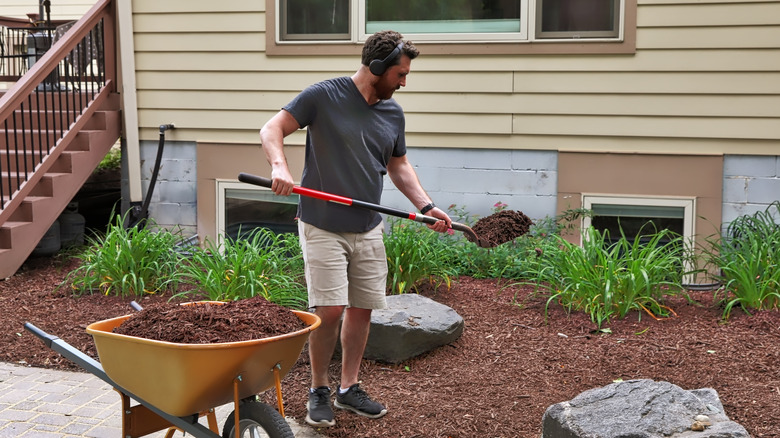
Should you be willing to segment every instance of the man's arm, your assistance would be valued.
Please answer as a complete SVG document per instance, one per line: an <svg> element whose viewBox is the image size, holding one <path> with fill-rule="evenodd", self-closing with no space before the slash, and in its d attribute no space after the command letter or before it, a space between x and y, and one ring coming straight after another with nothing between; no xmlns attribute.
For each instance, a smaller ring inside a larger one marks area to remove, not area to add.
<svg viewBox="0 0 780 438"><path fill-rule="evenodd" d="M263 148L267 159L271 167L272 190L275 194L287 196L291 194L294 185L294 181L289 169L284 151L284 138L300 128L299 124L291 114L285 110L281 110L263 126L260 132L260 136Z"/></svg>
<svg viewBox="0 0 780 438"><path fill-rule="evenodd" d="M412 203L418 210L433 202L421 185L415 171L405 155L400 157L391 157L387 167L388 173L392 182ZM447 213L436 207L425 213L428 216L435 217L442 220L433 225L428 225L433 231L444 232L448 230L451 224L451 220Z"/></svg>

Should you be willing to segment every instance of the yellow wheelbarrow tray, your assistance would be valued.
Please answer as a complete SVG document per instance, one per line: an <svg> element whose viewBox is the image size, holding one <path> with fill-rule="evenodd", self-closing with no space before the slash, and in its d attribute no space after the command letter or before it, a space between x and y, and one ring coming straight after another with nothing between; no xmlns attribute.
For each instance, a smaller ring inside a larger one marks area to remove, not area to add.
<svg viewBox="0 0 780 438"><path fill-rule="evenodd" d="M24 327L43 340L48 346L113 386L125 397L130 397L178 428L195 436L212 437L208 430L195 424L195 431L182 426L178 419L198 418L217 407L233 401L236 405L234 424L239 424L238 403L276 386L279 413L284 416L280 381L289 371L298 359L311 331L320 326L320 319L311 312L291 311L307 325L303 329L282 335L246 341L203 344L187 344L166 342L113 333L113 329L133 315L126 315L89 324L86 330L93 337L98 354L99 363L55 336L51 336L28 322ZM198 301L182 305L195 305L205 303L225 304L217 301Z"/></svg>

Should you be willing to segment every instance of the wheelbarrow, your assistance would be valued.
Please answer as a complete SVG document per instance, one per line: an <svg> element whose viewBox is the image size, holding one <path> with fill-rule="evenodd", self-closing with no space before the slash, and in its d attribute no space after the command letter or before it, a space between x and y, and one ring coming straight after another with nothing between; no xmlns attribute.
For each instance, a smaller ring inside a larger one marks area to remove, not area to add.
<svg viewBox="0 0 780 438"><path fill-rule="evenodd" d="M303 329L282 335L247 341L204 344L184 344L153 340L113 333L113 329L132 315L127 315L92 323L86 329L93 337L98 354L99 362L57 337L47 333L28 322L23 326L42 340L49 347L114 387L122 396L122 437L135 438L166 429L169 438L178 430L203 438L238 438L244 436L257 436L260 431L273 438L293 438L294 434L285 419L281 389L281 381L298 359L310 332L319 326L320 318L310 312L292 311L307 325ZM235 409L227 418L220 436L214 409L232 401ZM273 387L277 389L278 411L271 406L257 400L257 395ZM207 417L208 429L198 421L203 416ZM140 403L131 407L130 399ZM206 303L202 301L184 305Z"/></svg>

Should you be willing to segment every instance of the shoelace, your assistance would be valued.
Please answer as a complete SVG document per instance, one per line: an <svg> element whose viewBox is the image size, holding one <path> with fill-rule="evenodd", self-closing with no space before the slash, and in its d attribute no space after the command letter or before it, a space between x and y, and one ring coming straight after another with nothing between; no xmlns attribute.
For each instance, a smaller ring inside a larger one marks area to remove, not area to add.
<svg viewBox="0 0 780 438"><path fill-rule="evenodd" d="M312 393L318 398L316 400L318 404L325 404L329 403L329 399L330 395L329 391L321 390L316 390Z"/></svg>
<svg viewBox="0 0 780 438"><path fill-rule="evenodd" d="M366 392L359 387L355 387L353 391L357 400L362 404L371 403L372 401Z"/></svg>

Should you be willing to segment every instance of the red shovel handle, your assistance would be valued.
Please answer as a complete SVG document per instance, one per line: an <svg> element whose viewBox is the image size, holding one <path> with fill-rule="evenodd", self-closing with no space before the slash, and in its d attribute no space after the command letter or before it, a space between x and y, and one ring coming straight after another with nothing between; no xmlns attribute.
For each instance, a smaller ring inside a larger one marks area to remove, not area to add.
<svg viewBox="0 0 780 438"><path fill-rule="evenodd" d="M394 216L428 224L435 224L439 219L433 217L366 202L303 187L295 186L292 193L345 205L363 208ZM270 189L272 185L272 180L267 178L242 172L238 176L238 180L242 182L262 186ZM465 233L468 240L474 242L478 242L482 245L477 236L471 228L461 223L452 222L451 228Z"/></svg>
<svg viewBox="0 0 780 438"><path fill-rule="evenodd" d="M293 193L305 196L343 204L348 206L352 205L352 200L349 198L302 187L296 185L293 189ZM238 177L239 181L268 188L272 188L272 180L264 177L245 173L240 173Z"/></svg>
<svg viewBox="0 0 780 438"><path fill-rule="evenodd" d="M414 220L431 224L435 223L439 219L410 212L357 200L342 196L303 187L295 186L293 189L293 193L349 206L359 207L395 216ZM260 176L244 173L240 173L238 177L239 181L269 188L271 188L272 180Z"/></svg>

